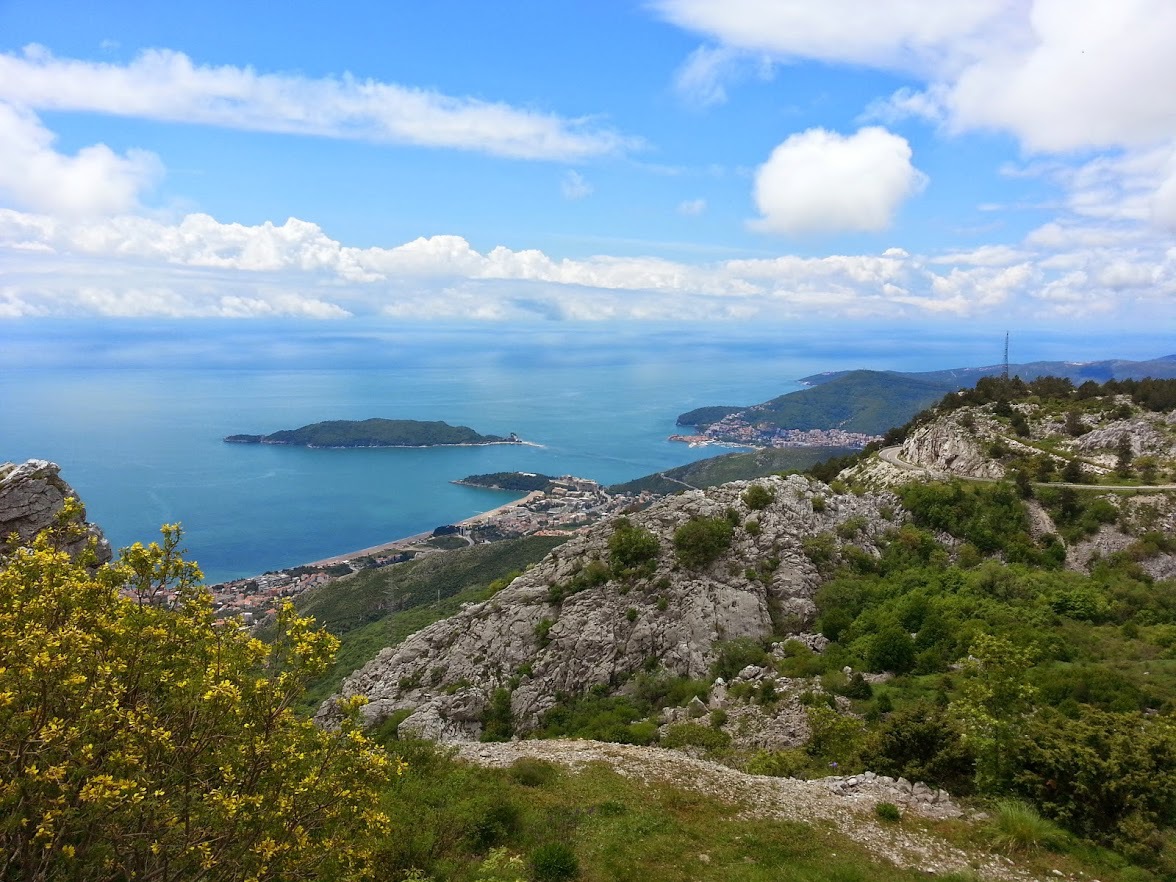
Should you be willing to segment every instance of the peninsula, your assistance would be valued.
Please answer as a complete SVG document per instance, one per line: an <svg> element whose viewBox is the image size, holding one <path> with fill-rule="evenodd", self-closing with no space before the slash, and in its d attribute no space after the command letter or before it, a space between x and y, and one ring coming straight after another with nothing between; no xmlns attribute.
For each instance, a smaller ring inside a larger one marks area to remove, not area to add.
<svg viewBox="0 0 1176 882"><path fill-rule="evenodd" d="M230 435L222 439L227 443L270 444L322 448L352 448L462 446L496 444L517 444L524 443L512 432L506 437L481 434L466 426L452 426L443 421L396 420L374 418L360 421L340 420L319 422L290 430L282 430L266 435L238 434Z"/></svg>

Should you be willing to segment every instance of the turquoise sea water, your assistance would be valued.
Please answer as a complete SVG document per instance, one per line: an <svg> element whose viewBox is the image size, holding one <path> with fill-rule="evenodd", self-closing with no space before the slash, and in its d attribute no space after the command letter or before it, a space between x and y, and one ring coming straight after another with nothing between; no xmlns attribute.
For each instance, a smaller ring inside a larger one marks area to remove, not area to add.
<svg viewBox="0 0 1176 882"><path fill-rule="evenodd" d="M679 412L708 403L751 404L800 387L795 380L809 373L857 367L922 370L995 362L1004 339L992 334L914 341L901 334L861 334L854 340L820 331L718 331L702 328L631 331L606 328L356 328L352 326L110 322L82 325L10 323L0 328L0 460L54 459L116 547L155 538L160 523L182 521L188 549L211 581L243 576L365 547L463 518L507 501L511 495L455 486L448 482L472 473L506 470L572 473L610 484L721 452L666 442ZM227 433L265 433L327 419L361 419L375 416L446 421L494 434L514 433L540 446L498 446L412 450L317 450L222 443ZM1073 356L1074 342L1041 340L1021 357L1148 357L1167 353L1161 340L1093 341Z"/></svg>

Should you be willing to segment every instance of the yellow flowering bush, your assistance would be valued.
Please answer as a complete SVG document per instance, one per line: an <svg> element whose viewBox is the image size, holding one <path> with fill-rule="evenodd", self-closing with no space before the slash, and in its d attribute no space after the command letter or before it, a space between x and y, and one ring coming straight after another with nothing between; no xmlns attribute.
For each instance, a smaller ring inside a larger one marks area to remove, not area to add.
<svg viewBox="0 0 1176 882"><path fill-rule="evenodd" d="M0 880L284 880L361 878L370 874L370 851L389 823L378 807L384 784L400 767L356 729L354 707L338 731L323 731L290 711L306 680L329 665L338 642L286 607L278 616L278 636L271 644L254 639L234 622L216 622L198 567L182 558L178 526L164 526L162 542L125 549L116 562L100 567L61 552L67 518L26 545L11 543L0 558Z"/></svg>

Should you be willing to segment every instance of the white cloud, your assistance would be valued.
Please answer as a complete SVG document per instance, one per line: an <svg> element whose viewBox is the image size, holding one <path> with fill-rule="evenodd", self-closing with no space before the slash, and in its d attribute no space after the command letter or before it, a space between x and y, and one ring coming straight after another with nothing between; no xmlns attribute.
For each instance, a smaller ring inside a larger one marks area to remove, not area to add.
<svg viewBox="0 0 1176 882"><path fill-rule="evenodd" d="M57 58L41 47L31 46L21 54L0 54L0 98L36 109L78 111L250 130L470 150L514 158L564 160L619 153L639 146L639 142L587 119L571 119L498 103L344 75L337 78L316 79L290 74L258 73L251 68L199 66L182 53L165 49L147 50L125 65Z"/></svg>
<svg viewBox="0 0 1176 882"><path fill-rule="evenodd" d="M593 192L593 188L580 173L574 170L568 170L561 179L561 191L564 197L569 200L579 200L588 196Z"/></svg>
<svg viewBox="0 0 1176 882"><path fill-rule="evenodd" d="M282 224L227 224L197 213L172 223L140 217L53 218L0 208L0 260L6 268L0 294L0 317L93 315L248 318L282 316L313 318L384 315L421 319L526 320L586 320L779 321L818 318L867 319L871 317L1063 315L1081 317L1104 311L1130 316L1143 308L1153 323L1176 319L1176 248L1158 247L1155 239L1093 223L1043 226L1018 246L990 246L939 255L913 255L898 247L876 253L686 263L655 257L601 255L576 259L556 257L535 249L514 250L501 245L481 252L460 236L438 235L388 247L353 247L330 238L317 225L291 217Z"/></svg>
<svg viewBox="0 0 1176 882"><path fill-rule="evenodd" d="M656 0L654 5L668 20L686 29L712 37L731 47L774 54L784 59L810 58L830 62L844 62L904 70L938 69L953 61L953 51L963 51L1016 13L1017 0L955 0L949 3L929 3L924 0L879 0L864 3L859 0L825 0L819 4L806 0L726 0L722 4L709 0Z"/></svg>
<svg viewBox="0 0 1176 882"><path fill-rule="evenodd" d="M949 3L929 3L924 0L826 0L820 4L802 0L729 0L721 4L703 0L656 0L655 7L672 23L720 42L717 52L762 52L782 60L807 59L913 73L927 83L924 91L905 87L866 110L866 118L888 122L909 115L944 123L955 130L992 129L1011 133L1030 151L1057 152L1095 148L1148 146L1176 136L1176 91L1167 87L1176 80L1176 54L1170 50L1176 35L1176 5L1169 0L1123 0L1075 3L1071 0L955 0Z"/></svg>
<svg viewBox="0 0 1176 882"><path fill-rule="evenodd" d="M786 234L841 231L879 231L887 228L903 201L923 188L928 179L911 164L911 147L906 140L879 127L867 127L848 137L822 129L812 129L791 136L773 150L772 155L756 172L754 198L762 217L750 224L756 230Z"/></svg>
<svg viewBox="0 0 1176 882"><path fill-rule="evenodd" d="M679 203L677 210L679 214L689 217L694 217L702 215L707 210L707 201L701 197L695 199L685 200Z"/></svg>
<svg viewBox="0 0 1176 882"><path fill-rule="evenodd" d="M727 86L755 76L762 80L770 80L773 70L771 60L765 56L757 56L725 46L699 46L691 53L674 74L674 90L684 102L695 107L704 108L724 103L728 100Z"/></svg>
<svg viewBox="0 0 1176 882"><path fill-rule="evenodd" d="M1167 86L1176 80L1176 53L1171 52L1176 33L1176 5L1167 0L1123 0L1077 3L1070 0L1035 0L1019 45L993 48L962 71L952 86L949 102L956 128L993 128L1013 132L1028 149L1036 151L1066 151L1085 148L1147 145L1176 135L1176 92Z"/></svg>
<svg viewBox="0 0 1176 882"><path fill-rule="evenodd" d="M145 151L132 150L122 157L103 144L84 147L71 157L53 149L55 136L29 111L0 102L0 192L18 205L35 211L71 216L120 213L136 207L141 193L155 183L162 173L162 164L155 155Z"/></svg>

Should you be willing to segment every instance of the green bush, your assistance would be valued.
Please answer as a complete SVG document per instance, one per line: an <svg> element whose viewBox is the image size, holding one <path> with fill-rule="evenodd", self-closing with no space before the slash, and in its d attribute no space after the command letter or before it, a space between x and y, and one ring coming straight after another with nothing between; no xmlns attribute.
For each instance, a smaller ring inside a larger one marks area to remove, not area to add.
<svg viewBox="0 0 1176 882"><path fill-rule="evenodd" d="M902 816L900 810L895 804L888 802L880 802L875 805L875 814L878 819L887 823L896 823L900 822Z"/></svg>
<svg viewBox="0 0 1176 882"><path fill-rule="evenodd" d="M710 752L722 751L730 747L731 737L718 729L696 723L679 723L668 727L659 742L662 747L673 748L688 746L694 746L702 748Z"/></svg>
<svg viewBox="0 0 1176 882"><path fill-rule="evenodd" d="M745 491L742 495L742 499L749 508L756 511L762 510L768 506L775 498L775 493L771 491L759 484L754 484Z"/></svg>
<svg viewBox="0 0 1176 882"><path fill-rule="evenodd" d="M673 539L677 560L689 569L700 569L711 564L722 556L730 546L733 532L733 525L726 518L706 517L695 517L678 527L675 531Z"/></svg>
<svg viewBox="0 0 1176 882"><path fill-rule="evenodd" d="M656 536L647 529L633 524L628 518L622 517L616 521L608 542L610 561L614 575L619 575L629 572L652 573L660 551L660 544Z"/></svg>
<svg viewBox="0 0 1176 882"><path fill-rule="evenodd" d="M547 761L528 757L524 757L515 761L510 768L510 776L517 783L526 787L540 787L548 785L555 781L559 775L559 770L555 765Z"/></svg>
<svg viewBox="0 0 1176 882"><path fill-rule="evenodd" d="M486 742L495 742L508 741L513 734L513 716L511 708L511 692L505 688L498 688L493 694L483 713L482 721L483 725L483 731L480 740Z"/></svg>
<svg viewBox="0 0 1176 882"><path fill-rule="evenodd" d="M732 679L742 670L749 665L764 666L770 661L770 657L761 643L750 638L738 638L733 640L718 642L714 646L717 653L711 668L711 675L716 678L720 677L728 681Z"/></svg>
<svg viewBox="0 0 1176 882"><path fill-rule="evenodd" d="M575 878L579 872L579 863L575 854L569 846L562 842L549 842L537 847L530 856L530 865L533 878L538 882L562 882Z"/></svg>

